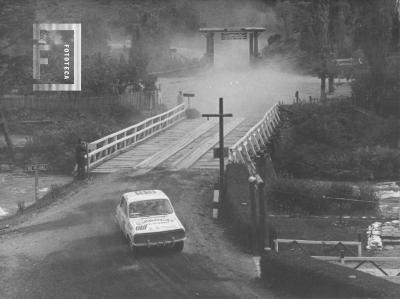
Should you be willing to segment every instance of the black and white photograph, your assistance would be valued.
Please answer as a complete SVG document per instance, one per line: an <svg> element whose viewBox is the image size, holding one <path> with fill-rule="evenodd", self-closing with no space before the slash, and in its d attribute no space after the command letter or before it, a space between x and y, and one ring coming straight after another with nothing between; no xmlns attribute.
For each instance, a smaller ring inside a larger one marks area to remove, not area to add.
<svg viewBox="0 0 400 299"><path fill-rule="evenodd" d="M0 0L0 299L187 299L400 298L400 0Z"/></svg>

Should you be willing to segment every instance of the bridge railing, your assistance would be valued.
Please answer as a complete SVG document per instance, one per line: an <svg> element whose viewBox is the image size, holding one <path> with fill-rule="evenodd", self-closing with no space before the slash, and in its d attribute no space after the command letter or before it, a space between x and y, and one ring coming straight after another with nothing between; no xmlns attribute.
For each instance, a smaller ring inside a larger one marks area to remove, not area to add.
<svg viewBox="0 0 400 299"><path fill-rule="evenodd" d="M154 116L134 125L111 134L89 143L88 148L89 152L87 162L87 167L89 171L100 164L114 157L129 148L141 142L172 125L185 117L186 106L182 104L161 114Z"/></svg>
<svg viewBox="0 0 400 299"><path fill-rule="evenodd" d="M252 174L256 173L255 165L251 156L253 156L265 146L266 146L274 130L278 124L280 120L278 110L279 105L277 103L267 111L263 118L256 124L240 139L230 148L229 155L229 160L234 163L242 163L248 166L249 170Z"/></svg>

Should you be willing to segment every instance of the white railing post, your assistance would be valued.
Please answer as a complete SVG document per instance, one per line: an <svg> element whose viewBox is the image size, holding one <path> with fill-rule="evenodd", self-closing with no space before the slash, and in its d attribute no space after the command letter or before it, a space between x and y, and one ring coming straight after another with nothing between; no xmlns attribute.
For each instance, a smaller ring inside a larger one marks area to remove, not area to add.
<svg viewBox="0 0 400 299"><path fill-rule="evenodd" d="M280 121L278 113L278 105L276 104L267 111L262 119L255 125L240 139L230 148L230 158L231 162L247 164L250 168L254 170L254 164L250 156L249 151L250 149L254 155L257 151L256 147L260 150L266 145L272 134L272 133ZM243 154L243 149L244 151L244 157ZM248 146L250 147L248 150Z"/></svg>

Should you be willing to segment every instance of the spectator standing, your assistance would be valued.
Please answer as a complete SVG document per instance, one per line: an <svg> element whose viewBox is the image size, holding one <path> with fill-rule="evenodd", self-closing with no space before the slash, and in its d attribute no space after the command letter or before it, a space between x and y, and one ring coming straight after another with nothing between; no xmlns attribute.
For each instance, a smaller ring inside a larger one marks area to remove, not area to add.
<svg viewBox="0 0 400 299"><path fill-rule="evenodd" d="M85 178L85 158L87 150L86 149L86 143L80 138L79 138L75 149L75 153L77 166L77 179L82 180Z"/></svg>
<svg viewBox="0 0 400 299"><path fill-rule="evenodd" d="M177 104L180 105L182 104L184 100L183 97L182 91L179 91L177 98Z"/></svg>

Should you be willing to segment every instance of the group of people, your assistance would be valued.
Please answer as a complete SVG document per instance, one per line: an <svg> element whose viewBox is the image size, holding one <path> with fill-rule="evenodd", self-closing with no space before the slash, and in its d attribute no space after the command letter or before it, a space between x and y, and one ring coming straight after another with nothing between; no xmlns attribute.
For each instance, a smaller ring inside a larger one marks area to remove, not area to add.
<svg viewBox="0 0 400 299"><path fill-rule="evenodd" d="M300 104L298 103L302 103L302 101L299 96L299 91L296 91L295 93L295 97L293 101L293 103ZM318 102L319 99L317 98L315 98L311 96L309 96L309 103L314 103ZM306 101L305 99L304 101Z"/></svg>

